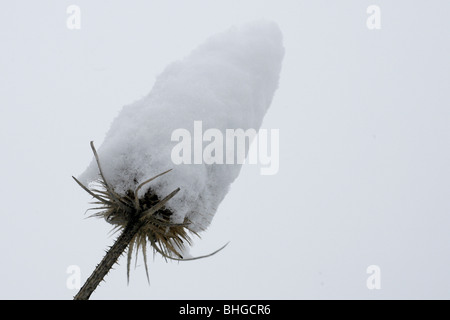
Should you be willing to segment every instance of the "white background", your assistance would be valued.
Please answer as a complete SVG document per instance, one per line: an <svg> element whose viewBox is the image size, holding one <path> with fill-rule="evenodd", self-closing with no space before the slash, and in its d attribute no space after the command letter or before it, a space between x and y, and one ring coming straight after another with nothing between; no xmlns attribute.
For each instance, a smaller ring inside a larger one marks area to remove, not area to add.
<svg viewBox="0 0 450 320"><path fill-rule="evenodd" d="M150 259L150 287L146 279L141 257L127 287L126 258L122 258L93 295L91 299L380 299L450 298L450 25L448 1L229 1L54 1L2 1L0 16L0 214L0 299L71 299L77 291L66 288L68 266L79 265L83 283L115 238L107 234L112 227L102 220L84 219L90 198L70 177L79 175L92 159L89 140L99 145L119 109L149 93L155 78L169 62L180 59L211 35L235 25L263 17L277 21L284 35L286 53L278 91L262 127L280 129L280 170L276 176L261 176L257 166L245 166L219 209L210 228L194 241L193 255L207 254L230 240L229 246L212 258L189 262L166 262L160 258ZM73 3L81 8L81 30L68 30L66 8ZM381 8L381 30L368 30L366 8L373 3ZM366 267L375 264L381 268L381 290L368 290Z"/></svg>

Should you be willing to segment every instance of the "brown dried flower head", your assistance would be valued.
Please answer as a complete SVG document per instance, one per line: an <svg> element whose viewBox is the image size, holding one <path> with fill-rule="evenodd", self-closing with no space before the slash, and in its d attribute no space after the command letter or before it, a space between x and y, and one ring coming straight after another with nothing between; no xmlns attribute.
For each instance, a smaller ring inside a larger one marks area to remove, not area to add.
<svg viewBox="0 0 450 320"><path fill-rule="evenodd" d="M161 173L143 182L134 190L128 190L125 195L118 194L105 178L98 155L92 141L91 147L99 169L99 180L88 188L77 179L72 177L82 188L94 198L93 208L87 209L97 211L90 216L103 218L114 226L113 232L122 231L131 227L135 230L128 245L127 262L127 278L129 279L130 266L133 250L137 254L140 248L142 250L147 278L149 279L147 263L147 243L153 248L153 253L159 253L166 259L182 261L194 260L211 256L223 249L226 245L208 255L192 258L183 258L182 252L186 245L192 244L189 234L200 236L190 228L190 223L187 219L181 224L171 222L172 212L165 207L166 203L180 191L179 187L161 200L150 187L141 199L137 196L140 190L155 179L167 174L171 169Z"/></svg>

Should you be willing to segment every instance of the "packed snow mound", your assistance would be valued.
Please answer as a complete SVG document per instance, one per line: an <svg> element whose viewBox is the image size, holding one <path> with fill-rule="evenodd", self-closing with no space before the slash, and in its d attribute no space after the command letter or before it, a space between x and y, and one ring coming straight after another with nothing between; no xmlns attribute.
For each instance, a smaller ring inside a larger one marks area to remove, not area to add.
<svg viewBox="0 0 450 320"><path fill-rule="evenodd" d="M244 25L235 27L211 37L182 60L171 64L158 76L150 93L140 100L124 107L114 121L102 144L98 149L99 158L106 178L117 193L124 194L128 190L135 190L140 183L168 169L172 171L155 180L140 191L142 195L150 186L161 199L178 187L181 191L165 206L173 212L172 221L180 224L186 217L191 221L194 231L202 231L208 227L220 203L228 191L230 184L238 177L241 164L174 164L171 158L172 149L180 142L170 140L175 129L183 128L193 132L194 121L202 121L203 131L212 128L218 129L225 133L226 129L259 129L277 88L284 51L281 32L275 23L268 21L258 21ZM94 158L79 180L87 185L99 179L99 172Z"/></svg>

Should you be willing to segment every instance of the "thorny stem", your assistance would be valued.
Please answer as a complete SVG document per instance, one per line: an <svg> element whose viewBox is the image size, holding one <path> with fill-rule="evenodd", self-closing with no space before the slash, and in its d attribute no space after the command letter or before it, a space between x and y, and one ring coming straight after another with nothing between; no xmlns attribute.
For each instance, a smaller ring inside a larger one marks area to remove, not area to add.
<svg viewBox="0 0 450 320"><path fill-rule="evenodd" d="M74 300L88 300L91 295L118 259L122 254L129 244L130 242L142 226L145 223L137 219L132 219L128 224L112 246L109 249L104 257L101 261L97 266L91 275L86 281L79 291L74 297Z"/></svg>

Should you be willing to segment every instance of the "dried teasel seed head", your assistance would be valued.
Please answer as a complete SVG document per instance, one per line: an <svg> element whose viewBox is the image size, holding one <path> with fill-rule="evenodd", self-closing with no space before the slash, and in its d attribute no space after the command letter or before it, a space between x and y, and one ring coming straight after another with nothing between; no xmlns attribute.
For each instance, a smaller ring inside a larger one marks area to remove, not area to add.
<svg viewBox="0 0 450 320"><path fill-rule="evenodd" d="M115 232L122 231L128 226L134 224L138 226L128 245L127 264L127 276L129 280L131 258L133 251L142 250L147 278L149 280L146 254L147 242L153 249L153 253L159 253L166 259L182 261L193 260L208 257L222 250L227 244L209 255L186 259L182 255L183 249L192 244L190 234L200 237L191 227L190 222L187 218L183 223L175 223L171 221L172 212L165 207L166 203L180 191L179 187L161 200L150 187L142 197L138 197L139 190L147 184L171 171L167 170L143 182L134 190L128 190L125 195L118 194L105 178L99 157L92 141L91 147L99 169L99 178L89 189L73 176L78 185L95 199L90 203L96 206L88 210L97 211L90 216L103 218L112 225Z"/></svg>

